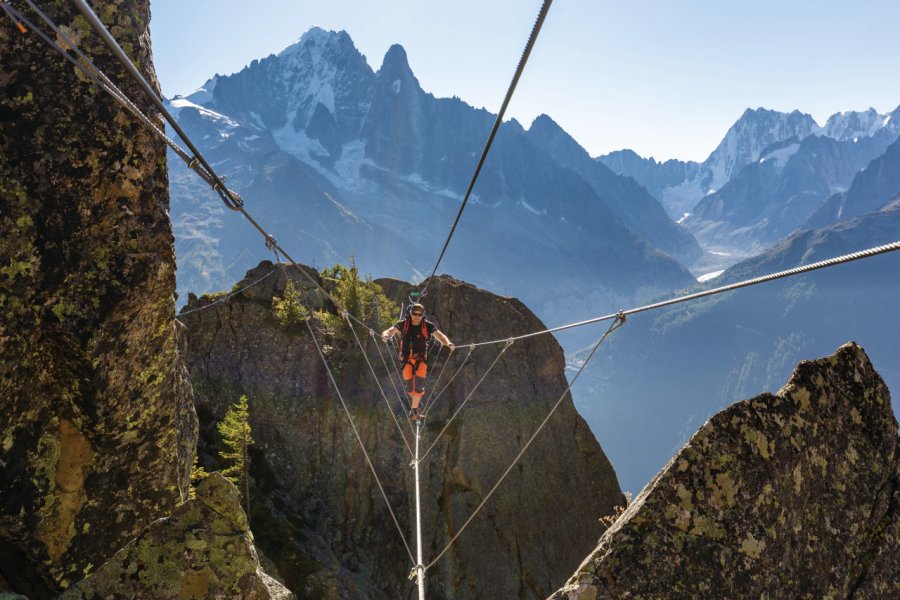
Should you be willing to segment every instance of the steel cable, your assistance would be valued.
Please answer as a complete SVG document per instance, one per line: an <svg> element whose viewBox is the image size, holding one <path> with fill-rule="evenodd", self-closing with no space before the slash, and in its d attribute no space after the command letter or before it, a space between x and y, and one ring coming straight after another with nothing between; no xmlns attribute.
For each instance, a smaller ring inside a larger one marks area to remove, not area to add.
<svg viewBox="0 0 900 600"><path fill-rule="evenodd" d="M440 559L450 548L486 503L515 466L561 404L570 390L594 355L596 351L609 335L624 323L624 317L618 317L615 321L596 343L588 356L564 391L537 428L498 480L451 539L432 561L425 567L426 571L436 564Z"/></svg>
<svg viewBox="0 0 900 600"><path fill-rule="evenodd" d="M441 251L430 276L426 281L423 294L427 291L427 285L434 276L441 262L469 199L474 186L483 166L502 121L513 94L527 62L553 0L544 0L530 35L504 99L475 170L466 190L463 200Z"/></svg>

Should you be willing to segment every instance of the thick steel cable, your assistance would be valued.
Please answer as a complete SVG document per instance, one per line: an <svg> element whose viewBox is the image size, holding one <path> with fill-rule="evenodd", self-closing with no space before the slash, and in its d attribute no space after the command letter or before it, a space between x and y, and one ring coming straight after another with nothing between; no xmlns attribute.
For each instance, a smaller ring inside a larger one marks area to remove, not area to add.
<svg viewBox="0 0 900 600"><path fill-rule="evenodd" d="M226 187L224 183L166 108L162 100L157 93L131 61L118 43L88 4L83 0L72 0L95 32L100 37L115 56L153 103L188 147L197 161L204 167L211 177L214 183L214 190L218 193L225 204L233 210L240 210L243 204L243 200Z"/></svg>
<svg viewBox="0 0 900 600"><path fill-rule="evenodd" d="M473 347L469 347L469 351L460 365L455 372L437 395L432 395L422 412L427 416L428 412L430 409L449 387L459 374L469 359L474 349Z"/></svg>
<svg viewBox="0 0 900 600"><path fill-rule="evenodd" d="M11 19L18 24L17 18L27 24L33 31L62 56L69 61L86 77L107 93L154 133L180 158L209 185L216 189L216 184L212 176L200 163L186 152L133 103L128 96L111 81L49 17L32 0L25 0L32 9L63 41L81 60L76 60L61 46L20 12L6 2L0 4Z"/></svg>
<svg viewBox="0 0 900 600"><path fill-rule="evenodd" d="M534 25L501 107L488 138L467 189L460 207L430 277L426 280L425 291L427 291L427 285L434 276L442 260L471 194L502 121L513 94L530 55L551 4L553 0L544 0L543 4Z"/></svg>
<svg viewBox="0 0 900 600"><path fill-rule="evenodd" d="M511 340L500 352L473 388L445 424L439 433L435 438L432 443L422 456L422 460L427 457L430 452L438 442L449 426L459 414L469 400L474 394L490 372L513 342Z"/></svg>
<svg viewBox="0 0 900 600"><path fill-rule="evenodd" d="M564 391L538 427L491 489L456 533L435 558L425 567L426 571L436 564L440 559L450 548L498 488L515 466L564 400L574 384L594 355L596 351L612 332L619 328L625 321L624 317L618 316L594 346L588 356Z"/></svg>
<svg viewBox="0 0 900 600"><path fill-rule="evenodd" d="M181 148L162 131L113 83L93 63L56 25L45 13L30 0L24 0L32 9L63 41L70 48L74 51L81 61L75 59L63 48L41 29L11 5L5 2L0 4L9 17L15 22L19 20L26 24L35 33L62 56L72 63L81 73L121 103L130 112L158 135L162 136L168 145L177 153L185 154Z"/></svg>
<svg viewBox="0 0 900 600"><path fill-rule="evenodd" d="M408 406L404 401L404 395L397 386L393 376L391 370L387 365L387 363L381 350L377 339L375 339L375 346L383 364L400 402L401 408L404 412L404 414L407 414L409 410ZM414 429L412 423L407 419L410 429L414 433ZM375 332L371 332L374 339L376 336Z"/></svg>
<svg viewBox="0 0 900 600"><path fill-rule="evenodd" d="M254 286L261 282L280 269L277 264L274 268L264 275L246 286L237 290L231 292L209 304L179 313L176 318L182 317L188 315L210 308L220 303L224 302Z"/></svg>
<svg viewBox="0 0 900 600"><path fill-rule="evenodd" d="M407 439L392 407L385 394L380 381L369 359L352 323L348 317L348 313L344 312L343 315L347 323L368 366L370 371L388 410L389 411L408 450L411 458L414 457L414 452Z"/></svg>
<svg viewBox="0 0 900 600"><path fill-rule="evenodd" d="M811 271L846 263L894 251L900 250L900 241L891 243L827 259L806 265L691 294L685 295L671 299L577 322L553 328L542 330L508 338L501 338L494 340L468 344L474 347L503 343L509 340L515 341L540 335L571 329L638 313L657 309L758 284L805 273Z"/></svg>
<svg viewBox="0 0 900 600"><path fill-rule="evenodd" d="M337 384L331 369L327 361L309 322L309 318L304 321L321 360L335 390L357 440L372 474L385 502L391 517L394 523L406 549L412 564L415 565L416 561L401 528L371 460L355 424L353 418Z"/></svg>
<svg viewBox="0 0 900 600"><path fill-rule="evenodd" d="M401 369L399 365L395 363L395 369L394 369L401 387L402 389L404 386L404 381ZM400 353L399 349L396 344L393 337L389 338L389 343L397 356L399 357ZM406 401L406 395L405 393L401 396L407 409L407 410L411 410L411 403Z"/></svg>
<svg viewBox="0 0 900 600"><path fill-rule="evenodd" d="M448 353L447 357L442 365L441 369L436 379L433 375L428 375L426 371L426 379L423 396L421 397L420 407L424 416L425 412L425 406L427 406L427 399L429 399L434 392L446 367L451 354ZM441 353L444 348L442 343L433 361L436 364L439 360ZM430 394L427 389L429 380L434 381ZM427 366L430 360L425 362Z"/></svg>
<svg viewBox="0 0 900 600"><path fill-rule="evenodd" d="M284 256L292 266L316 286L325 297L334 304L339 312L346 309L314 278L293 259L277 242L249 213L244 207L241 197L225 187L220 178L197 150L194 144L184 132L156 94L152 87L134 65L96 15L83 0L72 0L88 20L94 30L103 40L129 73L150 98L165 118L195 155L190 161L189 166L199 161L208 172L213 181L213 188L220 196L229 208L239 212L264 236L267 245L271 250ZM355 322L368 329L368 326L352 314L348 313Z"/></svg>

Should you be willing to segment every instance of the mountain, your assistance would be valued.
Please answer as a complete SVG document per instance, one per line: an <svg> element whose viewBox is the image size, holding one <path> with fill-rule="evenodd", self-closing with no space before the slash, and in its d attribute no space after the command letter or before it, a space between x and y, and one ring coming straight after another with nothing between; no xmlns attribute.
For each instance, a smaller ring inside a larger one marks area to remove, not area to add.
<svg viewBox="0 0 900 600"><path fill-rule="evenodd" d="M884 129L872 137L854 138L843 141L812 134L801 141L795 137L773 144L761 152L759 160L746 166L718 191L705 196L683 222L706 246L731 251L736 248L757 253L799 228L832 194L847 190L857 172L883 153L895 139L891 133Z"/></svg>
<svg viewBox="0 0 900 600"><path fill-rule="evenodd" d="M811 116L797 111L786 113L760 108L754 110L748 108L726 133L722 141L703 163L672 161L661 163L651 160L644 160L639 157L615 153L597 158L618 173L633 177L644 186L652 190L672 217L678 219L690 212L701 198L719 189L744 167L758 160L762 151L773 144L794 137L802 140L820 129ZM680 179L676 178L680 174L685 176Z"/></svg>
<svg viewBox="0 0 900 600"><path fill-rule="evenodd" d="M454 98L436 98L421 89L401 46L390 47L378 72L373 72L346 34L313 29L285 51L254 62L236 75L214 77L198 93L172 100L202 148L228 177L229 184L246 198L248 210L274 229L276 237L297 259L322 265L354 257L363 272L416 280L428 275L455 215L495 116ZM692 283L694 278L660 247L687 258L698 251L691 237L664 217L650 197L619 177L595 178L592 184L529 141L529 134L514 120L502 125L441 268L485 287L518 294L552 324ZM173 218L176 224L176 248L180 257L179 290L201 292L228 286L256 262L269 256L260 238L254 247L246 224L224 212L210 192L200 193L186 170L173 164ZM565 293L543 286L523 286L523 277L530 281L556 280Z"/></svg>
<svg viewBox="0 0 900 600"><path fill-rule="evenodd" d="M398 424L390 416L399 406L392 355L381 363L382 341L362 333L362 351L352 339L327 330L321 317L312 323L335 374L333 387L306 327L280 324L273 309L273 299L282 299L289 276L313 308L325 306L320 293L292 270L279 272L226 302L215 304L215 297L192 297L181 317L190 336L189 364L201 425L200 460L210 470L221 447L215 427L231 403L247 394L255 445L251 462L251 525L257 546L273 561L288 586L301 598L403 598L408 590L409 558L341 404L345 402L405 537L414 548L415 490L408 445L415 442L402 405ZM624 501L614 471L568 395L513 471L440 560L426 573L430 598L544 598L557 588L604 529L597 519ZM562 349L551 335L519 341L506 349L501 345L451 353L433 351L425 405L433 398L422 433L421 452L423 551L426 561L435 560L499 479L567 387ZM443 275L432 280L424 304L436 325L457 343L541 330L545 326L517 299L500 297ZM389 297L406 297L413 286L394 280L378 280ZM238 285L242 287L273 271L272 262L263 262ZM589 475L579 481L573 475L577 470Z"/></svg>
<svg viewBox="0 0 900 600"><path fill-rule="evenodd" d="M643 158L633 151L628 149L614 152L593 159L610 168L613 172L633 178L648 190L654 198L663 199L662 203L672 218L679 219L693 208L696 201L691 195L686 201L678 201L679 194L677 190L687 182L694 182L704 189L708 189L710 174L701 163L671 159L664 162L658 162L653 158Z"/></svg>
<svg viewBox="0 0 900 600"><path fill-rule="evenodd" d="M703 163L670 160L660 163L652 159L646 159L629 150L618 151L596 158L617 173L632 177L658 198L671 216L678 219L693 211L696 204L707 195L720 190L746 166L757 162L766 148L794 137L801 141L813 134L840 141L860 141L869 138L886 136L893 141L900 133L900 113L880 114L871 108L863 112L849 111L832 115L822 128L809 116L796 111L785 113L760 108L755 110L748 109L729 130L720 144Z"/></svg>
<svg viewBox="0 0 900 600"><path fill-rule="evenodd" d="M632 178L618 175L601 163L593 160L585 150L547 115L541 115L535 119L527 133L527 138L534 146L543 150L562 166L574 171L590 184L599 197L607 203L616 216L645 240L654 240L655 246L689 266L702 254L700 247L687 230L673 222L656 199Z"/></svg>
<svg viewBox="0 0 900 600"><path fill-rule="evenodd" d="M552 600L580 600L634 597L689 597L894 598L900 594L900 552L900 501L897 420L892 410L889 390L860 346L849 342L830 356L798 364L787 384L774 395L768 393L734 404L707 421L600 539L597 546Z"/></svg>
<svg viewBox="0 0 900 600"><path fill-rule="evenodd" d="M855 176L847 192L835 194L817 208L804 225L809 228L822 227L841 220L876 210L895 197L900 193L900 138L888 148L884 154L871 162Z"/></svg>
<svg viewBox="0 0 900 600"><path fill-rule="evenodd" d="M633 316L600 351L576 403L615 464L624 489L640 489L697 426L732 401L761 389L775 389L787 375L791 365L808 356L820 355L850 338L865 345L872 360L891 387L900 386L900 353L891 332L900 330L900 315L889 308L900 298L900 282L894 275L900 268L900 252L843 265L674 306L652 314ZM757 257L737 264L706 284L712 287L748 279L900 240L900 202L892 202L879 210L820 229L798 232ZM634 432L639 432L643 443L634 445Z"/></svg>

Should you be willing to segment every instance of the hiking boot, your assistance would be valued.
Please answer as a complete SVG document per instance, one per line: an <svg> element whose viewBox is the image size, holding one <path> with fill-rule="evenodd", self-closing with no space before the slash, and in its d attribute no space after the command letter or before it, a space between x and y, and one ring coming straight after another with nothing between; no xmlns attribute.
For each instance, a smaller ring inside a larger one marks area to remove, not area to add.
<svg viewBox="0 0 900 600"><path fill-rule="evenodd" d="M416 422L419 418L418 409L412 409L409 414L409 417L412 422Z"/></svg>

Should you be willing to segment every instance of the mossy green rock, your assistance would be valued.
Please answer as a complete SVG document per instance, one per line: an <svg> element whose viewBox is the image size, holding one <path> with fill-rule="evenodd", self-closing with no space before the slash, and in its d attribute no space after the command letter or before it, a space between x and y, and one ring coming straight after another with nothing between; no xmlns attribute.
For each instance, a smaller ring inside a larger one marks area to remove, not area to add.
<svg viewBox="0 0 900 600"><path fill-rule="evenodd" d="M566 585L551 597L555 600L623 598L900 598L900 463L896 419L892 413L889 392L860 347L849 342L830 357L798 364L788 384L775 395L766 394L737 403L715 416L699 430L608 531Z"/></svg>
<svg viewBox="0 0 900 600"><path fill-rule="evenodd" d="M187 373L181 362L174 319L175 258L168 209L165 145L29 29L23 34L5 14L0 20L0 232L0 579L33 599L51 596L89 573L155 519L170 513L186 496L197 428ZM148 0L99 0L92 5L151 82L155 82L150 53ZM152 107L69 1L57 0L39 4L146 113L157 119Z"/></svg>
<svg viewBox="0 0 900 600"><path fill-rule="evenodd" d="M237 489L217 472L207 477L197 488L196 498L181 504L170 517L155 521L135 539L86 579L69 588L60 596L60 600L74 600L100 598L152 598L160 600L179 599L229 598L247 600L279 599L286 600L293 595L261 571Z"/></svg>

